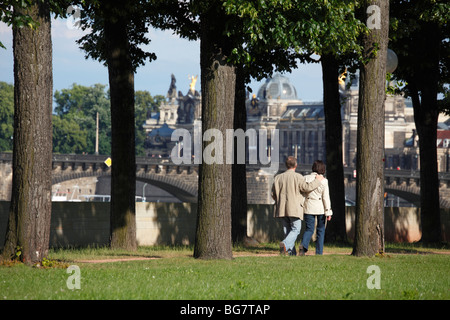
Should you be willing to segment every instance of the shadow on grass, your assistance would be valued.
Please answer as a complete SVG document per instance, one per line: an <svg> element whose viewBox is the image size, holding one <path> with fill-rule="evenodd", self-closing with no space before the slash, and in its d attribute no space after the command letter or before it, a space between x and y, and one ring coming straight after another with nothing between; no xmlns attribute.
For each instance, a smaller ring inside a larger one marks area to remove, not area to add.
<svg viewBox="0 0 450 320"><path fill-rule="evenodd" d="M113 259L153 259L173 257L187 257L192 258L194 249L193 245L173 245L167 246L159 245L157 246L144 246L140 247L135 251L128 251L121 249L112 249L107 246L89 247L80 247L60 248L52 249L51 256L57 259L70 260L90 260ZM450 254L450 247L448 243L442 244L402 243L386 243L385 254ZM245 244L237 244L233 245L233 252L239 254L270 255L279 253L279 242L262 243L252 242ZM325 243L324 253L328 254L351 254L353 246L349 243L335 242L337 243ZM314 242L310 246L315 247Z"/></svg>
<svg viewBox="0 0 450 320"><path fill-rule="evenodd" d="M386 253L409 254L428 254L445 253L450 254L449 250L450 250L450 243L428 243L416 242L414 243L390 243L386 244L386 248L385 249Z"/></svg>
<svg viewBox="0 0 450 320"><path fill-rule="evenodd" d="M386 243L385 248L385 253L398 254L450 254L450 243L442 243L426 244L419 242L415 243ZM269 253L279 253L278 241L277 243L264 243L248 246L237 245L233 247L233 250L237 252ZM324 245L324 251L327 253L346 253L351 254L353 248L353 244L349 242L326 242ZM314 248L315 246L315 242L311 242L309 247Z"/></svg>
<svg viewBox="0 0 450 320"><path fill-rule="evenodd" d="M108 246L79 246L75 247L53 248L51 251L51 255L59 256L60 255L66 256L70 259L74 259L75 260L80 258L85 259L117 258L161 258L163 257L154 253L156 252L152 248L140 247L135 251L130 251L123 249L112 249Z"/></svg>

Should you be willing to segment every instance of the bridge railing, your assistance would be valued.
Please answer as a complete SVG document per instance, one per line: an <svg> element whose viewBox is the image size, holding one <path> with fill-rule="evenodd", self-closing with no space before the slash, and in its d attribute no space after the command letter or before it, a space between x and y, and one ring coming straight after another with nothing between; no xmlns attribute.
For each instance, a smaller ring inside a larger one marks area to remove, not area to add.
<svg viewBox="0 0 450 320"><path fill-rule="evenodd" d="M89 163L104 163L109 156L107 155L98 155L86 154L82 155L76 154L53 154L52 159L53 162ZM385 169L385 177L392 179L402 179L400 180L412 179L418 182L420 179L420 171L414 170L399 170ZM136 157L136 165L151 165L176 166L170 159L166 158ZM344 167L344 176L348 179L355 179L355 175L356 171L354 167ZM439 172L438 174L440 182L448 184L450 187L450 172ZM12 152L0 152L0 162L12 162ZM308 173L311 172L311 165L299 165L297 171L304 173ZM254 170L258 170L264 167L270 167L270 165L265 166L250 164L245 165L249 171ZM197 167L199 164L182 164L183 167ZM280 163L278 167L280 172L285 170L284 163Z"/></svg>

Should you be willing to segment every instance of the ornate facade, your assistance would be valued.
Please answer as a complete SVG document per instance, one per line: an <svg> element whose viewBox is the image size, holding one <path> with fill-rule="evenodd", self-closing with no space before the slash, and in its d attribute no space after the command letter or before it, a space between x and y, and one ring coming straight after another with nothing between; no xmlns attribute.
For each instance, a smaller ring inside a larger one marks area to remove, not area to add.
<svg viewBox="0 0 450 320"><path fill-rule="evenodd" d="M176 143L171 140L171 134L177 128L183 128L193 132L195 126L201 127L201 97L199 93L195 88L197 77L192 76L189 90L185 95L180 91L176 92L176 79L172 73L170 86L166 97L166 101L160 107L159 113L146 120L146 122L143 126L147 133L146 148L148 156L169 157L171 150L175 147ZM160 141L155 141L157 137ZM162 131L164 135L159 134Z"/></svg>
<svg viewBox="0 0 450 320"><path fill-rule="evenodd" d="M247 129L265 129L268 133L268 143L271 144L270 133L272 129L279 129L279 159L282 163L288 155L295 155L300 164L311 164L317 159L325 159L326 155L325 142L325 123L323 102L317 102L308 103L299 99L296 88L287 77L277 74L267 80L252 97L248 97L246 102L247 114ZM196 77L191 77L191 84L186 96L180 92L176 93L175 78L172 74L172 79L165 103L160 106L160 111L158 115L147 120L144 127L148 133L147 147L149 156L160 155L169 156L175 142L170 142L170 133L177 128L184 128L192 133L195 128L201 128L201 97L199 92L195 90ZM413 109L410 102L401 96L387 96L385 104L385 158L386 168L418 169L418 159L419 155L413 115ZM345 166L354 166L356 161L356 153L358 97L358 88L356 80L346 85L344 81L345 77L340 76L340 94L342 99L341 118L343 130L343 162ZM440 171L447 171L448 163L448 142L439 152ZM164 137L158 136L157 132L164 133ZM155 141L156 137L167 142ZM270 148L266 151L270 157Z"/></svg>
<svg viewBox="0 0 450 320"><path fill-rule="evenodd" d="M325 123L323 102L306 103L297 98L297 91L287 78L276 74L273 78L268 79L258 92L257 96L252 98L257 101L249 101L247 108L248 112L248 120L247 127L258 128L276 128L280 130L280 162L290 155L295 155L301 164L312 164L315 159L325 159L326 155L325 142ZM417 145L408 146L404 143L414 135L415 129L412 108L402 96L388 96L385 103L385 139L386 167L391 168L401 167L406 168L417 168ZM341 118L343 129L343 162L345 166L354 166L356 161L357 120L358 102L358 88L355 79L346 89L345 77L340 76L340 93L342 101ZM261 113L256 114L254 105L258 105Z"/></svg>

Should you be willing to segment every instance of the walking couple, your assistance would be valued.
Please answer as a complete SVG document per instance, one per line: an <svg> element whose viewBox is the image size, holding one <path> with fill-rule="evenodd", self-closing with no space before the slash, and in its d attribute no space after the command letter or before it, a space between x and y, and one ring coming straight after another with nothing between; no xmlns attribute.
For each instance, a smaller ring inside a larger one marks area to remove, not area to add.
<svg viewBox="0 0 450 320"><path fill-rule="evenodd" d="M298 255L304 255L308 250L309 243L314 232L316 219L317 217L317 227L316 254L323 255L323 246L326 220L330 221L332 213L329 195L328 181L323 175L325 172L325 165L321 160L316 160L311 168L313 172L309 175L305 176L295 172L297 165L297 158L289 156L285 162L287 170L279 175L275 176L272 191L272 197L275 201L275 209L274 216L282 220L284 234L285 238L280 244L280 252L284 255L297 255L295 247L295 243L300 232L302 219L306 224L301 245L300 244Z"/></svg>

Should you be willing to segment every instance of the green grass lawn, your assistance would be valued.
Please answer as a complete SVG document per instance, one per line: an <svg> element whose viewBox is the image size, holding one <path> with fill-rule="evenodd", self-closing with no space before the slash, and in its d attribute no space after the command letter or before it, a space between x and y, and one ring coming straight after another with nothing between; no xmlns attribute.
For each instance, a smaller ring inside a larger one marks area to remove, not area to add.
<svg viewBox="0 0 450 320"><path fill-rule="evenodd" d="M46 268L31 267L20 264L0 266L0 300L116 299L197 300L237 300L344 299L431 299L450 300L450 257L448 249L431 249L414 246L391 246L384 257L364 258L350 256L351 247L325 247L326 255L320 256L290 257L278 256L276 244L270 244L257 248L249 249L235 248L235 258L231 260L197 260L192 257L192 247L141 247L137 252L115 251L105 248L53 250L48 258L60 261L56 267ZM68 273L66 268L70 265L78 265L80 274L80 289L69 289L67 283L75 273ZM95 263L80 262L88 260L134 257L154 258L147 260ZM375 275L367 269L374 265L379 268L380 289L369 289L367 285Z"/></svg>

